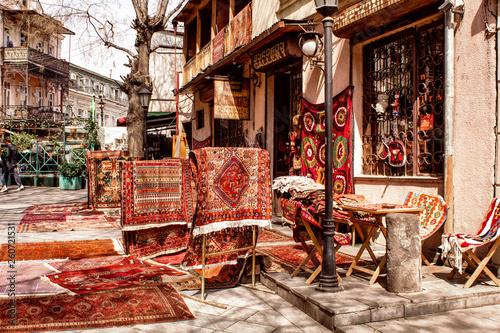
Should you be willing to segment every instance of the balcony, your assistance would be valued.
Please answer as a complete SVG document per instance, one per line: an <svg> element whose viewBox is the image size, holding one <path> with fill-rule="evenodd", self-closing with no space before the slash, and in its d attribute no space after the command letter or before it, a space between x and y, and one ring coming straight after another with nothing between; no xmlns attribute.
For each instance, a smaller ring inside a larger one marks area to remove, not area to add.
<svg viewBox="0 0 500 333"><path fill-rule="evenodd" d="M52 77L56 76L65 78L69 77L69 63L63 60L59 59L47 54L28 47L2 47L2 64L19 65L24 66L28 64L30 65L30 72L34 71L40 74Z"/></svg>
<svg viewBox="0 0 500 333"><path fill-rule="evenodd" d="M7 106L2 110L0 118L4 121L25 121L28 123L37 123L39 124L45 122L52 124L62 122L64 119L63 115L60 111L60 107L55 107L43 106L39 107L31 106L14 106L10 105L12 106Z"/></svg>
<svg viewBox="0 0 500 333"><path fill-rule="evenodd" d="M189 82L201 72L202 72L208 67L216 63L235 50L239 47L245 45L250 41L252 34L252 23L251 2L234 17L224 29L223 29L193 57L185 64L183 71L183 86Z"/></svg>

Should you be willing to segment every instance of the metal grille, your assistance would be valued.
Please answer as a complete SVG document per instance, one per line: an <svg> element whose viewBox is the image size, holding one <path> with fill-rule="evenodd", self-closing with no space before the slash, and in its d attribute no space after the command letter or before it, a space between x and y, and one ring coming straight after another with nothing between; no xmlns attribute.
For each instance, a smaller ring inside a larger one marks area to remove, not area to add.
<svg viewBox="0 0 500 333"><path fill-rule="evenodd" d="M443 174L444 136L443 100L444 92L444 75L443 26L434 24L425 27L410 29L389 38L369 44L364 47L363 112L363 173L369 175L400 176L429 175L438 176Z"/></svg>

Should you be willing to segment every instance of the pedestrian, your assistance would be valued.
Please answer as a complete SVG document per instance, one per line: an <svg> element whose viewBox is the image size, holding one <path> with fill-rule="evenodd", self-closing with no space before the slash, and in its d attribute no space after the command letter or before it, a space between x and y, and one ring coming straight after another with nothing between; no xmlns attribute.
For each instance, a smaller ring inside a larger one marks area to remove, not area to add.
<svg viewBox="0 0 500 333"><path fill-rule="evenodd" d="M12 144L10 137L5 139L5 143L7 146L7 153L6 157L7 171L8 173L13 175L15 181L18 186L17 191L21 191L24 187L21 181L20 177L18 173L17 160L17 154L18 150L16 146Z"/></svg>
<svg viewBox="0 0 500 333"><path fill-rule="evenodd" d="M7 191L8 188L7 187L6 180L4 172L3 172L5 167L3 163L3 161L1 157L1 148L0 150L0 182L2 183L2 187L0 191L0 192L4 192Z"/></svg>

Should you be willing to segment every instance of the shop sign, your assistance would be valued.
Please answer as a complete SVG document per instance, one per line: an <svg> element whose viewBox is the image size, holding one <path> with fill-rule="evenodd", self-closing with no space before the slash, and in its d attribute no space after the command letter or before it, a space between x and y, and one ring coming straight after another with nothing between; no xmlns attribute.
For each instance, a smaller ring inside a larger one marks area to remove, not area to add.
<svg viewBox="0 0 500 333"><path fill-rule="evenodd" d="M253 68L257 71L262 71L269 67L273 66L279 62L287 59L293 57L300 57L301 55L298 45L297 41L294 43L289 40L291 39L286 39L274 43L261 51L260 51L252 56L252 62Z"/></svg>
<svg viewBox="0 0 500 333"><path fill-rule="evenodd" d="M249 85L250 87L249 80L242 79L244 80L233 81L229 80L214 80L214 118L219 119L225 119L248 120L250 119L250 113L249 102L250 94Z"/></svg>
<svg viewBox="0 0 500 333"><path fill-rule="evenodd" d="M360 2L354 6L350 7L334 16L333 20L333 31L340 29L365 18L373 14L389 7L395 4L400 3L407 1L408 0L366 0Z"/></svg>

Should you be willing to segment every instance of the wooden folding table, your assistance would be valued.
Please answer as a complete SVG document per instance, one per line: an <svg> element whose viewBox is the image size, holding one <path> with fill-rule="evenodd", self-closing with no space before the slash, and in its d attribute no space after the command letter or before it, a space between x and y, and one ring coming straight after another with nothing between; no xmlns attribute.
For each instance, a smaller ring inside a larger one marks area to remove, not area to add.
<svg viewBox="0 0 500 333"><path fill-rule="evenodd" d="M404 213L419 214L423 208L405 206L401 205L384 203L361 203L363 204L347 205L340 205L344 210L348 211L351 220L362 239L363 243L357 254L346 275L346 276L350 276L354 269L371 275L372 276L369 283L371 285L376 281L380 273L386 262L387 258L386 253L379 263L370 245L370 241L375 232L380 230L385 238L387 237L386 228L383 223L383 219L387 214L394 213ZM365 267L358 266L357 264L361 256L366 249L377 267L374 271ZM371 214L375 220L361 219L355 216L355 212L362 212ZM368 227L368 233L365 238L361 228L363 225Z"/></svg>

